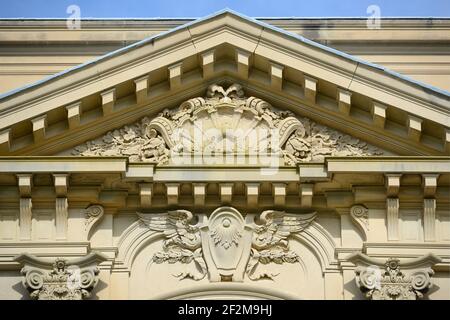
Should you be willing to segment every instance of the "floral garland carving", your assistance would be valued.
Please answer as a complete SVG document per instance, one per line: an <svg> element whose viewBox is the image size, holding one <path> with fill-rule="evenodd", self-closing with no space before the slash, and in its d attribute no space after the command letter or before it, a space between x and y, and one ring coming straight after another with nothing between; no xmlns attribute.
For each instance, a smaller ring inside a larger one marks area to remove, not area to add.
<svg viewBox="0 0 450 320"><path fill-rule="evenodd" d="M285 165L294 165L299 162L323 160L325 156L358 156L381 155L383 151L358 139L316 123L309 119L296 117L292 112L278 110L265 101L255 97L245 97L243 89L239 84L233 84L225 90L222 86L215 84L209 87L205 97L198 97L183 102L178 108L165 110L152 120L146 117L135 123L109 132L105 135L75 147L72 151L72 155L91 156L128 156L131 162L149 162L159 164L168 164L173 155L184 154L213 154L228 153L261 154L265 153L281 155ZM256 139L253 135L258 130L265 131L266 136ZM206 127L199 129L201 134L196 136L192 131L200 123ZM214 132L207 133L205 128ZM255 145L256 140L260 143Z"/></svg>

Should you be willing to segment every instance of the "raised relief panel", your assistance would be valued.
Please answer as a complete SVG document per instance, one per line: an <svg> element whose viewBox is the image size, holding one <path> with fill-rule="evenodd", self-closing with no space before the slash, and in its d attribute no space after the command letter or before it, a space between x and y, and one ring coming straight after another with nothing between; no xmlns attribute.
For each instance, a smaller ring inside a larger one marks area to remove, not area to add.
<svg viewBox="0 0 450 320"><path fill-rule="evenodd" d="M20 239L23 240L31 240L32 228L32 214L33 216L32 207L32 200L31 196L32 182L32 174L18 174L17 177L19 193L20 193L19 208L19 217Z"/></svg>
<svg viewBox="0 0 450 320"><path fill-rule="evenodd" d="M246 97L242 85L234 84L225 89L218 84L209 86L205 97L192 98L184 102L177 108L164 110L154 119L144 118L137 122L109 132L106 135L78 146L71 150L73 155L92 156L127 156L133 162L149 162L161 165L168 164L176 165L203 164L209 165L229 163L234 164L243 159L266 165L283 165L294 166L299 162L320 161L327 156L366 156L383 154L383 151L358 139L318 124L306 118L299 118L289 111L279 111L267 102L255 97Z"/></svg>
<svg viewBox="0 0 450 320"><path fill-rule="evenodd" d="M214 282L226 281L243 282L245 276L254 281L261 279L272 279L278 275L267 268L270 263L279 266L285 263L300 263L299 253L290 250L289 243L289 237L299 233L308 227L315 217L317 213L299 214L290 214L283 212L271 210L263 212L256 220L254 214L248 214L244 217L239 211L231 207L220 207L209 216L205 214L197 214L195 220L193 214L186 210L177 210L159 214L147 214L137 213L141 220L150 230L161 232L165 238L162 249L153 255L152 261L159 264L164 263L174 264L178 262L180 270L174 275L180 279L189 278L199 281L208 275L209 281Z"/></svg>
<svg viewBox="0 0 450 320"><path fill-rule="evenodd" d="M18 228L16 213L12 211L9 211L5 212L0 212L0 239L3 240L15 240L17 237L17 226Z"/></svg>
<svg viewBox="0 0 450 320"><path fill-rule="evenodd" d="M438 216L439 224L439 237L441 241L450 241L450 214L447 212L439 212Z"/></svg>
<svg viewBox="0 0 450 320"><path fill-rule="evenodd" d="M207 267L202 252L202 241L200 233L199 226L192 224L193 214L186 210L177 210L159 214L144 214L138 213L140 220L150 229L164 234L165 238L163 245L163 250L154 254L152 258L153 262L158 263L172 263L181 262L183 268L176 276L181 279L188 278L199 280L203 279L207 273Z"/></svg>
<svg viewBox="0 0 450 320"><path fill-rule="evenodd" d="M436 239L436 201L435 197L437 188L438 180L439 175L435 174L422 174L422 183L424 191L423 208L423 218L424 240L427 241L435 241Z"/></svg>
<svg viewBox="0 0 450 320"><path fill-rule="evenodd" d="M419 212L412 210L400 210L400 222L401 236L401 240L410 241L420 241L421 219L419 215Z"/></svg>
<svg viewBox="0 0 450 320"><path fill-rule="evenodd" d="M33 230L35 230L35 239L40 240L49 240L55 238L55 230L54 211L47 209L37 209L33 211Z"/></svg>
<svg viewBox="0 0 450 320"><path fill-rule="evenodd" d="M202 240L204 249L204 253L207 264L211 282L217 282L222 280L229 281L243 281L245 267L250 251L252 231L246 224L241 214L233 208L227 207L223 207L214 211L208 219L203 221L204 225L200 229L202 233ZM247 222L251 222L252 215L249 215Z"/></svg>
<svg viewBox="0 0 450 320"><path fill-rule="evenodd" d="M278 274L267 271L265 266L271 263L281 264L284 263L294 263L299 262L299 258L298 254L290 249L288 239L290 235L300 233L312 223L316 216L316 212L300 215L288 214L284 212L271 210L267 210L260 215L258 223L254 226L252 242L252 247L248 264L246 270L248 276L251 280L266 279L273 279Z"/></svg>

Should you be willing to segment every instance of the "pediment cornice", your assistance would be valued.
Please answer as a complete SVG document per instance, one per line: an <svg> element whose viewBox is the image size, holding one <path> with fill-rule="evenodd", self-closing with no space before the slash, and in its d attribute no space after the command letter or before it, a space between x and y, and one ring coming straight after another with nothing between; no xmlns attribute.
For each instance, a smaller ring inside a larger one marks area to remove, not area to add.
<svg viewBox="0 0 450 320"><path fill-rule="evenodd" d="M406 155L442 155L450 150L450 105L448 92L437 90L408 80L401 76L305 39L231 12L226 11L190 23L116 51L87 64L82 65L20 90L0 97L0 153L6 155L50 155L85 141L114 128L136 120L149 113L155 114L164 108L171 107L193 96L200 95L214 81L239 82L250 91L258 92L265 100L282 100L281 106L301 115L312 114L311 118L357 137L369 136L369 142L383 146L387 139L387 149Z"/></svg>

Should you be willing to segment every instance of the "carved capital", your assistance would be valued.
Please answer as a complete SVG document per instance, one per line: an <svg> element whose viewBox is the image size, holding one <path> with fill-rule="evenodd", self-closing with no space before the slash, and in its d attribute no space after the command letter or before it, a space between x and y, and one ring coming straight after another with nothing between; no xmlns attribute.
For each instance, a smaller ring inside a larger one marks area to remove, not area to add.
<svg viewBox="0 0 450 320"><path fill-rule="evenodd" d="M92 205L87 208L86 207L85 220L85 234L87 239L89 239L91 232L93 228L102 218L104 214L104 210L103 206L99 205Z"/></svg>
<svg viewBox="0 0 450 320"><path fill-rule="evenodd" d="M82 300L90 297L92 291L98 283L98 276L99 272L97 265L106 260L106 257L98 253L92 253L79 259L74 259L70 261L60 258L53 260L42 259L26 254L22 254L14 259L22 265L21 273L24 277L22 282L24 286L29 292L32 299L41 300Z"/></svg>
<svg viewBox="0 0 450 320"><path fill-rule="evenodd" d="M360 253L356 253L347 258L356 265L355 272L356 276L355 280L357 285L369 300L414 300L423 298L424 294L432 287L431 277L435 272L430 268L435 264L442 260L432 254L430 254L417 259L412 259L401 261L396 258L390 258L386 260L374 259Z"/></svg>

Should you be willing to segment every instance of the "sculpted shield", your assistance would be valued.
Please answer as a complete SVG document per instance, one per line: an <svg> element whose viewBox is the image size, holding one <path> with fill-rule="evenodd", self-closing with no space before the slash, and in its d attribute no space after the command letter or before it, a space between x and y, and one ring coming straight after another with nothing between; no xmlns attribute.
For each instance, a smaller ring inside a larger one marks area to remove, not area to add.
<svg viewBox="0 0 450 320"><path fill-rule="evenodd" d="M252 230L247 224L255 217L252 215L247 216L247 223L243 218L241 214L236 209L229 207L221 207L214 211L209 218L204 217L203 226L201 229L202 235L203 247L205 251L205 259L208 266L211 281L242 281L251 248L251 242Z"/></svg>
<svg viewBox="0 0 450 320"><path fill-rule="evenodd" d="M297 253L289 249L289 238L291 234L298 234L308 227L316 216L315 212L304 214L291 214L279 211L269 210L262 212L256 220L256 214L246 214L245 218L238 210L225 206L217 209L209 215L205 214L197 214L198 222L192 225L194 214L186 210L176 210L160 214L144 214L138 213L140 219L147 227L164 235L163 250L155 253L151 260L156 263L162 263L179 264L180 270L175 276L181 279L188 278L201 281L208 274L210 282L219 282L224 281L243 282L245 274L252 282L261 279L272 279L277 276L266 269L267 265L273 263L280 265L284 263L295 263L299 261L299 257Z"/></svg>

